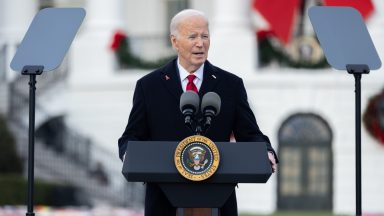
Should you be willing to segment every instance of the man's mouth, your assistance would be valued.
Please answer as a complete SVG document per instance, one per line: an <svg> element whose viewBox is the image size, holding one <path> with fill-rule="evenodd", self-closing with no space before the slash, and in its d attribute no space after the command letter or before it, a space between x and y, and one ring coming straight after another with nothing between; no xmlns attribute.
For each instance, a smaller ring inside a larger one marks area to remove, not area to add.
<svg viewBox="0 0 384 216"><path fill-rule="evenodd" d="M193 54L199 56L203 56L204 54L204 52L193 52Z"/></svg>

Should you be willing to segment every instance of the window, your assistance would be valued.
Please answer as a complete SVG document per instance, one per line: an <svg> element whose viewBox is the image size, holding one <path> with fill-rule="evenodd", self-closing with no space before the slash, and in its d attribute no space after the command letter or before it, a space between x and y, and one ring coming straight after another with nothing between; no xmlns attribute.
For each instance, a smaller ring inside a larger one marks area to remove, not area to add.
<svg viewBox="0 0 384 216"><path fill-rule="evenodd" d="M312 114L295 114L284 121L278 133L279 145L280 166L278 174L278 208L282 210L332 210L332 152L331 148L332 140L332 135L331 130L327 123L319 116Z"/></svg>
<svg viewBox="0 0 384 216"><path fill-rule="evenodd" d="M167 24L166 29L169 29L169 25L174 15L175 15L182 10L185 9L189 8L189 5L188 0L167 0ZM171 43L168 37L167 38L167 42L170 47L171 45Z"/></svg>

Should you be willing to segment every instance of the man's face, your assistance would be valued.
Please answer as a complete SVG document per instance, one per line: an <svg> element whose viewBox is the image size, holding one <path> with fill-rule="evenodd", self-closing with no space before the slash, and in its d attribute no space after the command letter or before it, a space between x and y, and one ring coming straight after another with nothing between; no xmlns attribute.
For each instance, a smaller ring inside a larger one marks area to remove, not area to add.
<svg viewBox="0 0 384 216"><path fill-rule="evenodd" d="M208 56L208 52L210 44L210 39L207 21L202 17L197 16L193 16L184 19L180 24L178 28L178 35L171 35L171 41L173 46L176 50L180 59L180 63L187 71L191 73L197 70L206 60Z"/></svg>

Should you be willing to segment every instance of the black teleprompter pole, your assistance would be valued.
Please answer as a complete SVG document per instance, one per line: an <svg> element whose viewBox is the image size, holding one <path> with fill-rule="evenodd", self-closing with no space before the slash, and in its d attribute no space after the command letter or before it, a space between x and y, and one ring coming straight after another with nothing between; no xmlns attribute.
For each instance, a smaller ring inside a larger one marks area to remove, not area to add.
<svg viewBox="0 0 384 216"><path fill-rule="evenodd" d="M376 70L380 68L382 64L373 42L371 38L366 25L360 13L352 7L334 7L314 6L309 9L309 16L315 31L328 62L334 68L338 70L347 70L349 74L353 74L355 81L355 158L356 210L356 215L362 216L362 183L361 150L362 148L361 143L361 79L363 74L369 74L370 70Z"/></svg>
<svg viewBox="0 0 384 216"><path fill-rule="evenodd" d="M355 151L356 157L355 161L356 167L356 215L361 216L362 214L362 190L361 183L362 185L361 172L361 79L362 75L360 74L354 74L355 80L355 99L356 103L355 108L355 123L356 127L355 131L356 137L355 136L356 142Z"/></svg>
<svg viewBox="0 0 384 216"><path fill-rule="evenodd" d="M35 88L36 80L36 75L30 75L30 80L29 84L30 88L29 93L29 141L28 162L28 201L27 216L34 216L33 210L34 200L33 198L34 194L34 142L35 120L35 94L36 86Z"/></svg>
<svg viewBox="0 0 384 216"><path fill-rule="evenodd" d="M25 66L22 71L22 75L30 75L29 88L29 129L28 152L28 182L27 205L27 211L26 216L33 216L35 215L33 211L34 203L34 152L35 130L35 103L36 81L36 75L42 74L44 66Z"/></svg>
<svg viewBox="0 0 384 216"><path fill-rule="evenodd" d="M34 203L33 199L34 195L34 165L35 119L35 103L36 81L37 75L41 75L44 71L51 71L59 67L73 40L84 18L86 13L83 8L46 8L39 11L34 17L21 43L18 47L17 51L11 62L10 67L21 74L30 76L29 88L29 116L28 161L28 177L27 210L26 216L34 216L33 209Z"/></svg>
<svg viewBox="0 0 384 216"><path fill-rule="evenodd" d="M362 74L367 74L371 71L367 65L346 65L348 73L353 74L355 81L355 166L356 172L355 176L356 186L356 216L362 216L362 192L361 161L361 82Z"/></svg>

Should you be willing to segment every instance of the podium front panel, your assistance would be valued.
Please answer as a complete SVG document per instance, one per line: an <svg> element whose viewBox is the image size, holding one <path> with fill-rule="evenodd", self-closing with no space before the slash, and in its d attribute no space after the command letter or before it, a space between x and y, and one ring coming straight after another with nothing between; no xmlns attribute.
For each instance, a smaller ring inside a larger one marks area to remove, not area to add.
<svg viewBox="0 0 384 216"><path fill-rule="evenodd" d="M179 174L174 163L174 152L179 142L151 141L130 141L127 147L126 156L123 167L123 174L128 181L139 182L190 183L191 181L186 179ZM268 159L266 144L262 142L239 142L235 143L225 142L215 142L220 152L220 162L219 167L215 174L210 178L202 182L207 183L263 183L267 182L272 173L271 166Z"/></svg>

